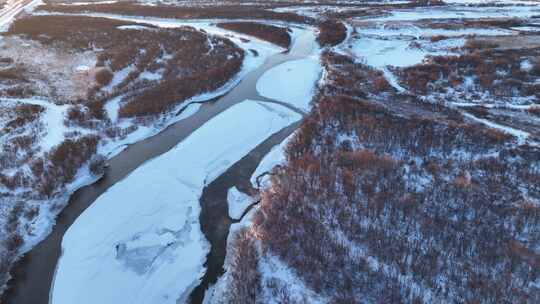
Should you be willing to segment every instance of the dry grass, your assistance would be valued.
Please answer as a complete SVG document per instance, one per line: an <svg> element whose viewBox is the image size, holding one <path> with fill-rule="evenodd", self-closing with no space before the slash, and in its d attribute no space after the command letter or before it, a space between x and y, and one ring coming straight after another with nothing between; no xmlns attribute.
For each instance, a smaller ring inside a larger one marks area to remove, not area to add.
<svg viewBox="0 0 540 304"><path fill-rule="evenodd" d="M12 80L25 81L26 79L24 75L24 70L20 67L13 67L1 70L0 71L0 79L4 80L9 79L7 80Z"/></svg>
<svg viewBox="0 0 540 304"><path fill-rule="evenodd" d="M4 47L0 49L0 55L13 61L8 69L16 71L17 79L8 80L4 77L2 81L8 81L11 85L0 91L9 96L28 97L34 95L47 96L61 103L68 103L86 99L88 89L96 84L91 70L85 71L80 71L76 69L82 65L92 67L95 63L95 56L92 51L83 52L62 47L56 47L33 40L12 36L3 37Z"/></svg>
<svg viewBox="0 0 540 304"><path fill-rule="evenodd" d="M8 35L25 37L52 49L58 49L66 51L93 52L97 58L93 68L84 75L93 78L92 84L86 86L84 102L78 102L90 110L77 109L71 110L68 116L83 125L85 120L93 118L103 119L103 112L101 107L106 99L124 93L122 106L119 112L121 117L151 116L162 113L192 96L216 89L223 85L239 71L244 57L243 51L227 40L187 27L176 29L120 29L119 26L132 24L128 22L116 21L104 18L61 16L33 16L17 20L9 30ZM113 87L108 89L103 88L112 80L113 74L132 66L128 75ZM141 78L144 72L162 75L159 81Z"/></svg>
<svg viewBox="0 0 540 304"><path fill-rule="evenodd" d="M430 62L399 70L400 79L412 92L424 95L436 92L442 92L451 88L457 91L472 90L473 87L464 88L464 79L468 77L473 78L475 87L481 88L496 97L508 98L534 96L537 90L534 84L534 72L528 73L521 68L520 64L524 59L540 55L540 49L530 50L531 49L515 50L485 49L484 41L479 41L480 45L476 45L476 40L469 40L468 47L474 47L471 51L460 56L439 56L432 58Z"/></svg>
<svg viewBox="0 0 540 304"><path fill-rule="evenodd" d="M344 24L340 21L333 19L328 20L324 21L319 24L319 34L317 40L321 46L334 46L339 44L345 40L347 35L347 29Z"/></svg>
<svg viewBox="0 0 540 304"><path fill-rule="evenodd" d="M289 48L291 42L291 38L287 29L285 28L271 25L253 22L227 22L225 23L218 23L217 26L226 29L256 37L263 40L270 42L285 48Z"/></svg>
<svg viewBox="0 0 540 304"><path fill-rule="evenodd" d="M102 86L106 86L111 83L112 79L113 79L114 75L109 69L105 68L100 68L102 69L97 70L95 74L95 79L98 85L104 87Z"/></svg>
<svg viewBox="0 0 540 304"><path fill-rule="evenodd" d="M21 104L15 108L16 118L6 123L3 132L4 134L8 134L17 129L21 128L28 123L32 122L39 119L40 115L44 110L44 108L38 105L25 104Z"/></svg>
<svg viewBox="0 0 540 304"><path fill-rule="evenodd" d="M486 49L492 49L498 47L498 46L499 45L494 42L485 40L479 40L473 38L469 39L468 39L465 45L465 48L474 51Z"/></svg>
<svg viewBox="0 0 540 304"><path fill-rule="evenodd" d="M40 10L65 13L81 13L94 12L118 14L134 16L149 16L166 18L189 19L213 19L217 18L228 19L257 19L276 20L299 23L309 23L314 21L310 18L291 13L281 13L267 10L258 6L242 5L237 5L194 7L153 6L148 6L129 3L115 3L113 4L85 5L86 6L66 6L49 4L39 7Z"/></svg>
<svg viewBox="0 0 540 304"><path fill-rule="evenodd" d="M533 115L539 116L540 118L540 106L534 106L536 107L532 107L528 109L528 112Z"/></svg>

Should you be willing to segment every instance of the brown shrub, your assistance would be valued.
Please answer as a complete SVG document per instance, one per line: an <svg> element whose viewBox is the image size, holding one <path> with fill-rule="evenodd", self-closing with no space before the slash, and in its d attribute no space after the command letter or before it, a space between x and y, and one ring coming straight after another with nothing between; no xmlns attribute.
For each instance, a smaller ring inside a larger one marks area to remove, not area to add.
<svg viewBox="0 0 540 304"><path fill-rule="evenodd" d="M112 80L114 75L112 72L112 71L107 68L101 68L97 70L95 74L95 79L98 85L104 87L102 86L107 86Z"/></svg>
<svg viewBox="0 0 540 304"><path fill-rule="evenodd" d="M277 12L250 5L235 5L213 6L195 6L191 7L187 6L178 7L170 6L150 6L124 2L120 3L77 6L72 6L48 4L40 6L39 9L52 12L73 13L83 13L90 12L109 13L136 16L147 16L182 19L252 19L277 20L300 23L310 23L315 21L312 18L301 16L294 13L284 12Z"/></svg>
<svg viewBox="0 0 540 304"><path fill-rule="evenodd" d="M430 39L431 42L437 42L448 38L447 36L441 35L435 35L437 36L432 36Z"/></svg>
<svg viewBox="0 0 540 304"><path fill-rule="evenodd" d="M86 136L75 140L67 139L51 151L48 156L52 166L49 169L58 180L65 183L72 181L79 168L85 163L89 161L92 156L96 153L99 136Z"/></svg>
<svg viewBox="0 0 540 304"><path fill-rule="evenodd" d="M95 155L91 160L89 166L90 171L94 176L98 176L102 175L105 171L106 162L106 158L102 155Z"/></svg>
<svg viewBox="0 0 540 304"><path fill-rule="evenodd" d="M6 128L8 132L15 129L20 128L29 123L34 121L39 118L41 113L45 110L43 107L39 105L24 104L16 107L15 109L17 116L14 120L10 121L6 124Z"/></svg>
<svg viewBox="0 0 540 304"><path fill-rule="evenodd" d="M67 117L69 122L75 122L79 124L83 122L88 118L85 112L83 111L82 106L78 105L72 107L68 109L67 113Z"/></svg>
<svg viewBox="0 0 540 304"><path fill-rule="evenodd" d="M516 216L516 204L525 196L539 197L538 185L539 171L535 163L538 157L538 149L525 147L508 151L510 137L503 133L464 121L458 111L409 99L396 106L394 100L378 99L372 102L361 99L351 93L351 86L343 76L357 77L358 73L352 73L346 56L332 58L323 54L323 64L327 67L329 80L319 94L313 109L291 140L286 150L287 162L274 173L271 189L263 192L260 207L253 220L253 231L262 251L277 257L298 274L308 287L317 293L327 295L331 303L356 303L359 294L370 302L383 303L422 302L423 291L415 295L415 285L428 286L436 302L458 301L474 303L477 298L489 302L526 302L537 295L537 290L525 287L536 279L537 259L531 249L538 244L538 231L532 231L527 227L536 227L540 221L539 209L527 210ZM434 66L419 70L426 80L444 81L444 73L436 60ZM476 67L466 60L484 65L484 59L475 57L452 60L450 71L457 66L466 68L470 76ZM371 257L387 267L369 267ZM523 244L513 244L508 251L508 241L519 237ZM455 288L450 296L444 289L449 284ZM255 269L240 265L247 274ZM411 279L410 283L402 284L403 275ZM531 191L524 196L522 186Z"/></svg>
<svg viewBox="0 0 540 304"><path fill-rule="evenodd" d="M486 128L485 132L486 136L487 139L494 144L501 144L508 141L512 138L512 136L499 130L498 130L491 128Z"/></svg>
<svg viewBox="0 0 540 304"><path fill-rule="evenodd" d="M5 91L8 96L17 98L23 98L33 94L32 93L32 92L28 90L28 88L24 86L16 86L8 88L6 91Z"/></svg>
<svg viewBox="0 0 540 304"><path fill-rule="evenodd" d="M21 151L25 151L29 150L35 141L35 137L31 135L22 135L20 136L14 137L11 141L11 143L16 150Z"/></svg>
<svg viewBox="0 0 540 304"><path fill-rule="evenodd" d="M261 288L261 275L258 270L258 264L259 258L255 242L246 228L237 232L233 243L232 250L231 271L231 287L228 291L227 295L227 300L231 303L255 303L259 295Z"/></svg>
<svg viewBox="0 0 540 304"><path fill-rule="evenodd" d="M91 117L95 118L100 120L105 118L104 105L104 101L100 100L92 100L87 103L86 106L89 110Z"/></svg>
<svg viewBox="0 0 540 304"><path fill-rule="evenodd" d="M391 87L390 85L384 76L377 76L373 81L373 87L375 91L380 92L388 91Z"/></svg>
<svg viewBox="0 0 540 304"><path fill-rule="evenodd" d="M8 65L13 63L14 62L12 58L7 57L3 57L1 58L0 59L0 64L3 64Z"/></svg>
<svg viewBox="0 0 540 304"><path fill-rule="evenodd" d="M195 95L216 89L225 84L231 78L238 73L242 65L243 55L232 58L223 58L227 53L218 55L212 61L215 65L210 65L203 69L197 68L191 76L185 76L179 79L170 74L158 84L130 97L126 102L124 102L119 110L119 117L139 117L159 114L168 110L173 106L178 104ZM189 64L201 65L204 63L193 59ZM183 58L177 58L183 61ZM223 59L220 61L216 60Z"/></svg>
<svg viewBox="0 0 540 304"><path fill-rule="evenodd" d="M226 29L245 34L259 38L263 40L268 41L275 44L285 48L289 48L291 42L291 38L286 28L276 26L253 22L228 22L224 23L218 23L217 26Z"/></svg>
<svg viewBox="0 0 540 304"><path fill-rule="evenodd" d="M540 76L540 59L537 59L537 60L530 72L532 72L530 73L536 76Z"/></svg>
<svg viewBox="0 0 540 304"><path fill-rule="evenodd" d="M22 237L19 233L12 233L4 242L5 248L10 252L16 252L20 249L24 242L23 238Z"/></svg>
<svg viewBox="0 0 540 304"><path fill-rule="evenodd" d="M472 107L467 107L466 110L476 116L481 118L485 118L489 116L490 113L488 108L481 106L476 106Z"/></svg>
<svg viewBox="0 0 540 304"><path fill-rule="evenodd" d="M333 19L329 19L324 21L319 24L319 34L317 38L318 43L322 46L333 46L337 45L341 43L346 39L347 35L347 29L341 21Z"/></svg>
<svg viewBox="0 0 540 304"><path fill-rule="evenodd" d="M26 79L24 76L24 71L22 68L18 67L13 67L6 69L0 70L0 79L4 79L17 80L21 81Z"/></svg>
<svg viewBox="0 0 540 304"><path fill-rule="evenodd" d="M457 187L462 188L469 188L471 185L471 178L470 173L469 173L465 171L458 176L454 179L454 183Z"/></svg>
<svg viewBox="0 0 540 304"><path fill-rule="evenodd" d="M491 49L499 47L497 46L499 45L494 42L483 40L473 39L468 39L464 47L472 51L478 50Z"/></svg>

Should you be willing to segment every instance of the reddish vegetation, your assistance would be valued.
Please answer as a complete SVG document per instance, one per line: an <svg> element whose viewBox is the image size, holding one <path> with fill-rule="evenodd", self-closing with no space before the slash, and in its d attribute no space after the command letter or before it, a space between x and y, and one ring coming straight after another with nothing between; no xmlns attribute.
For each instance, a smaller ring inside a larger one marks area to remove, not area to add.
<svg viewBox="0 0 540 304"><path fill-rule="evenodd" d="M21 68L17 67L13 67L15 68L9 68L0 70L0 79L5 80L5 79L14 80L25 80L25 78L23 74L24 72Z"/></svg>
<svg viewBox="0 0 540 304"><path fill-rule="evenodd" d="M540 55L540 50L529 51L503 50L477 50L460 56L441 56L435 57L428 63L406 68L398 71L401 81L414 93L425 95L436 92L443 92L451 88L457 91L464 91L463 85L465 77L472 77L477 85L484 91L488 91L495 96L500 97L531 96L540 96L539 92L531 77L534 73L527 73L521 69L520 64L523 56ZM480 47L475 44L475 48Z"/></svg>
<svg viewBox="0 0 540 304"><path fill-rule="evenodd" d="M11 108L2 109L3 114L12 118L7 120L0 132L4 136L2 145L0 147L0 172L10 169L17 169L24 166L39 150L35 145L41 129L41 125L39 119L44 108L38 105L22 104ZM0 173L0 183L10 190L14 190L19 185L29 184L22 172L18 172L10 175L4 175ZM25 132L25 130L32 130L35 132ZM0 198L2 193L0 191Z"/></svg>
<svg viewBox="0 0 540 304"><path fill-rule="evenodd" d="M57 189L73 180L77 171L95 155L99 138L96 136L87 136L75 140L67 139L49 153L48 157L50 163L41 176L42 182L40 189L43 194L48 196L53 194L53 190Z"/></svg>
<svg viewBox="0 0 540 304"><path fill-rule="evenodd" d="M98 47L104 50L99 56L97 66L102 67L96 75L96 80L101 87L111 82L112 76L111 72L117 72L130 66L135 67L120 84L116 85L112 94L101 92L97 89L89 91L89 101L83 105L87 108L70 109L69 118L81 124L87 124L89 119L103 119L102 102L114 95L125 94L119 114L124 117L154 116L169 110L192 96L219 88L240 71L244 56L243 51L228 40L207 34L188 27L178 29L146 30L117 29L122 25L129 25L130 23L101 18L62 16L33 16L17 20L9 30L9 34L26 36L46 44L69 49L86 50ZM139 78L144 71L163 75L160 81L150 81ZM168 59L162 59L167 54Z"/></svg>
<svg viewBox="0 0 540 304"><path fill-rule="evenodd" d="M101 155L97 155L92 158L90 162L89 167L91 173L96 176L102 175L104 173L106 164L106 159L105 157Z"/></svg>
<svg viewBox="0 0 540 304"><path fill-rule="evenodd" d="M509 139L491 135L486 129L456 125L450 122L399 116L372 104L344 97L321 99L316 110L305 123L288 148L288 165L276 171L272 189L264 194L261 207L254 220L254 228L264 251L278 256L297 272L310 288L335 302L354 303L359 293L377 302L400 302L410 298L419 300L424 292L417 292L411 284L400 285L398 274L410 276L413 282L431 291L436 298L447 299L437 286L441 276L445 278L445 285L454 290L450 298L466 301L481 298L495 302L526 301L534 291L519 287L521 280L532 282L536 278L534 263L539 257L527 246L517 254L507 250L506 241L528 233L526 228L508 229L501 223L512 223L512 227L519 227L518 222L532 227L540 224L540 207L525 211L514 204L523 185L537 197L540 190L532 181L540 181L540 174L529 166L533 151L521 150L504 150L503 145ZM395 269L396 273L385 273L368 267L368 255ZM502 149L502 156L474 159L479 155ZM358 135L358 141L339 140L338 134ZM348 242L367 250L365 255L350 250ZM467 155L464 159L450 156L457 149ZM250 278L249 271L236 276L245 281ZM421 176L429 181L416 191ZM517 161L511 164L507 162L508 155L515 155ZM511 279L499 277L500 272L512 274ZM453 183L446 182L446 177L452 177ZM469 168L466 174L460 168ZM500 206L493 206L494 199ZM468 278L464 285L461 278ZM484 278L480 284L478 277Z"/></svg>
<svg viewBox="0 0 540 304"><path fill-rule="evenodd" d="M275 44L285 48L289 48L291 42L291 38L286 28L265 24L253 22L228 22L224 23L218 23L217 26L226 29L245 34L259 38L263 40L268 41Z"/></svg>
<svg viewBox="0 0 540 304"><path fill-rule="evenodd" d="M9 189L13 190L19 187L31 187L38 191L33 194L37 197L50 197L60 191L62 187L73 180L78 170L96 153L98 140L98 136L86 136L75 140L67 139L43 157L33 160L30 165L33 176L23 175L19 170L15 175L10 177L0 174L0 183ZM35 139L26 137L20 137L19 140L24 140L24 146L14 148L18 150L27 152ZM30 158L25 161L31 162Z"/></svg>
<svg viewBox="0 0 540 304"><path fill-rule="evenodd" d="M313 22L310 18L291 13L282 13L264 9L264 8L247 5L231 5L215 7L206 6L196 7L153 6L141 5L123 2L109 4L102 4L79 6L71 6L48 4L40 7L41 10L66 13L73 13L94 12L141 16L150 16L167 18L190 19L213 19L217 18L230 19L258 19L277 20L301 23Z"/></svg>
<svg viewBox="0 0 540 304"><path fill-rule="evenodd" d="M448 38L447 36L441 35L435 35L437 36L433 36L430 38L431 42L436 42L441 41Z"/></svg>
<svg viewBox="0 0 540 304"><path fill-rule="evenodd" d="M347 36L347 29L341 21L333 19L329 19L324 21L319 24L319 34L317 40L321 46L334 46L339 44L345 40Z"/></svg>
<svg viewBox="0 0 540 304"><path fill-rule="evenodd" d="M40 115L44 110L43 106L28 104L21 104L15 108L16 116L15 118L7 123L2 131L3 134L8 134L17 129L22 127L27 124L38 119Z"/></svg>
<svg viewBox="0 0 540 304"><path fill-rule="evenodd" d="M101 68L96 72L95 77L96 81L99 86L105 86L109 84L112 80L114 75L109 69L105 68Z"/></svg>
<svg viewBox="0 0 540 304"><path fill-rule="evenodd" d="M465 48L470 50L471 51L475 51L479 50L496 48L498 45L495 43L488 41L484 40L470 39L465 43Z"/></svg>
<svg viewBox="0 0 540 304"><path fill-rule="evenodd" d="M97 136L87 136L74 140L66 140L42 157L38 158L25 160L25 164L29 164L31 174L27 175L19 171L13 176L5 176L0 173L0 184L10 190L14 190L19 187L18 191L27 191L25 197L34 200L46 199L58 195L65 195L64 187L73 180L78 170L95 155L98 141ZM6 250L0 250L0 280L2 284L6 281L9 268L14 261L24 241L20 233L21 229L29 229L25 227L19 227L23 217L31 221L40 211L36 208L30 208L21 201L14 206L10 211L7 224L2 227L5 234L0 242L0 248ZM29 147L20 148L21 153L31 151ZM29 138L29 142L24 145L30 146L35 139ZM11 156L11 161L17 161L16 157ZM0 197L5 194L0 192ZM31 112L37 112L33 108ZM5 153L10 157L10 153Z"/></svg>
<svg viewBox="0 0 540 304"><path fill-rule="evenodd" d="M343 94L351 96L366 97L371 94L376 95L383 93L388 93L393 90L381 72L363 64L355 62L352 58L329 51L322 53L322 63L325 69L329 71L326 80L327 84L323 89L325 94L329 95L338 94Z"/></svg>
<svg viewBox="0 0 540 304"><path fill-rule="evenodd" d="M260 274L257 269L259 258L257 251L256 245L248 230L244 229L237 232L233 243L234 257L231 262L231 275L234 279L231 285L229 296L230 303L256 303L256 299L260 292L260 285L261 283Z"/></svg>
<svg viewBox="0 0 540 304"><path fill-rule="evenodd" d="M9 27L8 35L21 35L41 42L48 45L65 46L71 49L82 50L93 49L93 42L98 46L114 44L111 38L118 39L121 45L129 40L125 35L116 35L112 37L108 37L108 33L115 27L132 24L130 23L102 18L59 16L34 16L18 19Z"/></svg>

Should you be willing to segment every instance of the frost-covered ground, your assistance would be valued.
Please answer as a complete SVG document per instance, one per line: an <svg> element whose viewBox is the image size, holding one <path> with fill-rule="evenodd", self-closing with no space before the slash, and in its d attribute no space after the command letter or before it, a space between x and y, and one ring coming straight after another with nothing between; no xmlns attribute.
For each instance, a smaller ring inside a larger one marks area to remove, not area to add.
<svg viewBox="0 0 540 304"><path fill-rule="evenodd" d="M273 133L300 119L299 115L281 106L248 100L231 108L214 118L169 152L145 164L105 193L84 212L69 229L62 242L63 253L59 263L52 293L52 303L116 303L126 301L133 303L175 303L181 294L184 298L204 272L203 264L208 247L198 224L200 210L199 201L203 188Z"/></svg>
<svg viewBox="0 0 540 304"><path fill-rule="evenodd" d="M364 6L371 6L392 5L407 4L413 2L406 0L402 1L398 0L384 0L382 1L350 1L342 2L340 6L326 5L319 5L315 3L307 3L312 5L306 6L301 4L296 6L292 6L280 7L272 10L279 12L292 12L304 16L316 18L324 16L326 14L332 13L343 12L348 10L363 9Z"/></svg>
<svg viewBox="0 0 540 304"><path fill-rule="evenodd" d="M0 57L5 58L11 58L13 63L2 66L3 69L14 68L24 66L28 74L33 75L31 87L35 91L35 95L42 96L51 96L55 98L55 103L65 103L69 101L86 99L88 88L97 85L95 79L96 67L96 53L91 51L81 52L76 52L49 48L35 41L22 39L18 37L4 37L0 42ZM44 78L42 75L48 75Z"/></svg>

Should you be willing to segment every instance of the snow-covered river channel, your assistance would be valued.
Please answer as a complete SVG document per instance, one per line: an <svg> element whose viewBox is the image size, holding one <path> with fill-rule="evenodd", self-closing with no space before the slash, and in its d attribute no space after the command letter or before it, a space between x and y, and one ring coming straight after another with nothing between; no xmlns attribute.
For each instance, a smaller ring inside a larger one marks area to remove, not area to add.
<svg viewBox="0 0 540 304"><path fill-rule="evenodd" d="M171 303L184 302L191 298L194 303L202 303L205 288L214 283L222 272L229 226L234 222L228 215L227 190L234 186L245 192L254 191L250 179L265 156L295 131L308 107L317 81L321 74L314 31L309 28L295 29L290 50L268 56L263 64L247 73L239 83L226 94L212 101L193 105L193 109L187 108L183 118L156 135L133 144L109 160L105 175L97 182L79 189L71 196L69 204L58 217L52 233L28 253L13 271L13 281L6 297L8 303L79 303ZM311 76L305 76L306 68L313 72Z"/></svg>

